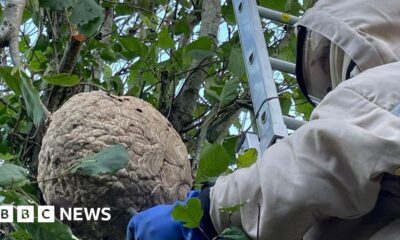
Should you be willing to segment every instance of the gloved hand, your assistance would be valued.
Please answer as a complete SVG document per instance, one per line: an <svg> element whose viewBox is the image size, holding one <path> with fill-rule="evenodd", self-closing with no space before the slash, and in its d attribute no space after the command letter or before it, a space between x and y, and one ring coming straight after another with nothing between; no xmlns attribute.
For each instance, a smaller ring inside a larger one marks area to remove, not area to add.
<svg viewBox="0 0 400 240"><path fill-rule="evenodd" d="M159 205L144 211L132 217L128 225L127 234L127 240L199 240L206 239L204 235L197 229L193 229L185 228L181 222L175 221L171 215L172 211L177 204L182 203L178 201L174 204L168 205ZM199 196L199 191L190 191L186 199Z"/></svg>

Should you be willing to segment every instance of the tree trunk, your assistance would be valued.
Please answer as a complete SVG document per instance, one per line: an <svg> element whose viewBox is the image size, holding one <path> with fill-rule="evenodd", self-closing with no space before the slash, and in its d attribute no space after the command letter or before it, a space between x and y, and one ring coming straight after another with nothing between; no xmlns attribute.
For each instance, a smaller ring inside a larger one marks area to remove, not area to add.
<svg viewBox="0 0 400 240"><path fill-rule="evenodd" d="M172 104L171 113L169 119L174 127L178 132L193 121L193 113L197 104L200 89L206 78L207 74L204 70L205 66L207 66L211 59L197 59L192 63L191 69L196 69L189 73L183 87L178 95L174 100ZM213 39L215 45L217 45L217 36L220 23L221 5L221 0L203 0L200 31L200 37L207 36Z"/></svg>

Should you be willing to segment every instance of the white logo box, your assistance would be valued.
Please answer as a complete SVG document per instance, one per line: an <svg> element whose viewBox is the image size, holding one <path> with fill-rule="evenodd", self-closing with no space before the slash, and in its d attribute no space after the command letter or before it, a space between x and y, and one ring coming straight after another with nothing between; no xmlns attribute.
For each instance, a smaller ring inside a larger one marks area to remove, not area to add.
<svg viewBox="0 0 400 240"><path fill-rule="evenodd" d="M38 206L37 209L37 216L36 216L35 211L35 207L26 205L17 206L7 205L0 205L0 223L13 223L15 218L13 217L16 213L16 221L20 223L32 223L36 220L34 219L37 218L37 222L42 223L50 223L55 221L55 206Z"/></svg>

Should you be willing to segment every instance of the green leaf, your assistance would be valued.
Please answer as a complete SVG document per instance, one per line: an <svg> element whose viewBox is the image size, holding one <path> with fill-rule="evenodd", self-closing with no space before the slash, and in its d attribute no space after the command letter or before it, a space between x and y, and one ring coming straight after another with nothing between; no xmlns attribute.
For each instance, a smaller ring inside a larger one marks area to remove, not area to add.
<svg viewBox="0 0 400 240"><path fill-rule="evenodd" d="M32 236L27 232L23 230L20 230L13 232L9 235L11 236L13 240L31 240L32 238Z"/></svg>
<svg viewBox="0 0 400 240"><path fill-rule="evenodd" d="M291 62L295 62L296 60L296 51L297 39L294 33L289 37L289 41L285 41L279 49L279 53L277 57L278 58L287 61Z"/></svg>
<svg viewBox="0 0 400 240"><path fill-rule="evenodd" d="M42 120L44 115L42 101L41 103L40 97L38 92L34 87L31 81L28 76L24 73L22 71L18 70L20 74L21 84L22 95L24 99L26 108L28 113L32 118L35 125L39 125Z"/></svg>
<svg viewBox="0 0 400 240"><path fill-rule="evenodd" d="M220 208L219 211L223 213L230 214L235 213L233 212L238 212L240 209L242 207L248 203L249 202L246 202L239 204L228 207Z"/></svg>
<svg viewBox="0 0 400 240"><path fill-rule="evenodd" d="M190 37L190 26L189 21L187 17L185 17L181 19L176 23L175 30L175 34L183 34L188 37L189 35Z"/></svg>
<svg viewBox="0 0 400 240"><path fill-rule="evenodd" d="M236 20L234 12L233 5L231 1L228 1L222 6L221 11L223 17L226 21L228 24L232 25L236 25Z"/></svg>
<svg viewBox="0 0 400 240"><path fill-rule="evenodd" d="M246 150L241 154L240 154L237 160L237 164L239 168L245 168L249 167L255 163L256 162L258 153L256 149L255 148L251 148Z"/></svg>
<svg viewBox="0 0 400 240"><path fill-rule="evenodd" d="M72 9L71 16L70 18L72 23L76 24L80 27L80 31L87 36L93 35L93 31L96 31L101 24L103 17L103 10L98 4L95 0L78 0L78 4Z"/></svg>
<svg viewBox="0 0 400 240"><path fill-rule="evenodd" d="M28 183L29 182L28 178L28 174L26 169L22 167L15 165L6 163L2 165L0 165L0 186L6 187L13 186L22 186Z"/></svg>
<svg viewBox="0 0 400 240"><path fill-rule="evenodd" d="M304 119L307 121L310 119L312 112L314 108L306 99L303 94L299 88L297 88L293 90L293 97L295 104L295 108L296 112L300 113L304 115Z"/></svg>
<svg viewBox="0 0 400 240"><path fill-rule="evenodd" d="M219 144L207 144L202 150L200 154L199 166L196 177L196 183L200 183L204 181L210 177L217 177L223 173L227 170L230 163L230 156L223 146Z"/></svg>
<svg viewBox="0 0 400 240"><path fill-rule="evenodd" d="M5 67L0 67L0 80L6 83L9 88L17 95L21 95L21 89L20 82L20 78L15 76L12 74L11 73L13 68L11 67L3 66Z"/></svg>
<svg viewBox="0 0 400 240"><path fill-rule="evenodd" d="M228 137L223 140L222 145L230 155L231 159L236 159L236 155L238 144L240 140L240 136L231 137L233 136L229 137Z"/></svg>
<svg viewBox="0 0 400 240"><path fill-rule="evenodd" d="M115 7L115 11L117 15L130 15L136 12L138 10L134 8L127 4L117 4Z"/></svg>
<svg viewBox="0 0 400 240"><path fill-rule="evenodd" d="M95 34L98 30L103 22L104 18L104 17L102 14L101 16L89 21L88 23L83 25L79 25L79 32L85 35L86 36L91 36Z"/></svg>
<svg viewBox="0 0 400 240"><path fill-rule="evenodd" d="M65 224L58 220L57 220L53 223L45 223L47 224L39 223L30 223L26 224L22 223L17 223L18 227L25 230L27 232L31 235L33 240L56 240L54 239L61 240L78 240L78 238L73 235L71 229Z"/></svg>
<svg viewBox="0 0 400 240"><path fill-rule="evenodd" d="M109 61L107 62L112 62L116 61L117 57L117 55L115 51L110 47L105 47L107 48L101 49L100 53L100 57L104 60Z"/></svg>
<svg viewBox="0 0 400 240"><path fill-rule="evenodd" d="M219 97L220 105L220 107L224 106L230 103L238 97L238 93L239 83L240 85L239 79L235 78L227 81L226 82Z"/></svg>
<svg viewBox="0 0 400 240"><path fill-rule="evenodd" d="M304 120L309 121L313 110L314 110L314 108L311 104L307 102L308 103L304 103L297 105L296 106L296 111L303 114L304 116Z"/></svg>
<svg viewBox="0 0 400 240"><path fill-rule="evenodd" d="M260 0L260 5L264 7L270 8L271 9L283 12L285 10L286 6L286 4L287 0Z"/></svg>
<svg viewBox="0 0 400 240"><path fill-rule="evenodd" d="M189 44L186 48L188 55L195 59L201 60L212 56L215 54L213 50L214 46L214 43L212 39L208 37L202 36L204 37L201 37L195 41Z"/></svg>
<svg viewBox="0 0 400 240"><path fill-rule="evenodd" d="M289 0L286 5L285 13L286 12L292 15L296 16L300 15L303 8L301 4L300 4L298 0Z"/></svg>
<svg viewBox="0 0 400 240"><path fill-rule="evenodd" d="M44 80L51 84L56 85L68 87L75 86L79 84L80 82L79 76L67 73L60 73L62 74L57 74L53 75L43 76L43 80Z"/></svg>
<svg viewBox="0 0 400 240"><path fill-rule="evenodd" d="M71 168L71 173L77 173L88 176L95 176L101 173L105 173L114 174L119 170L126 167L129 159L129 154L125 148L122 144L118 144L109 147L102 151L93 155L77 160L77 163Z"/></svg>
<svg viewBox="0 0 400 240"><path fill-rule="evenodd" d="M203 215L203 212L201 206L201 202L199 198L191 198L187 201L186 205L181 204L177 204L174 209L173 209L171 214L173 218L177 221L180 221L184 223L184 227L191 228L197 228L200 226L200 222Z"/></svg>
<svg viewBox="0 0 400 240"><path fill-rule="evenodd" d="M193 50L202 50L209 51L213 50L213 41L211 38L204 36L203 36L191 43L187 46L187 51L189 52Z"/></svg>
<svg viewBox="0 0 400 240"><path fill-rule="evenodd" d="M230 103L237 98L238 94L238 90L240 85L240 83L239 79L235 78L234 79L228 80L224 82L221 82L216 79L211 79L207 80L205 85L206 85L205 92L207 99L211 100L215 102L219 102L219 108L220 108Z"/></svg>
<svg viewBox="0 0 400 240"><path fill-rule="evenodd" d="M234 226L232 227L227 228L219 235L223 237L223 239L234 240L250 240L250 238L245 234L243 230Z"/></svg>
<svg viewBox="0 0 400 240"><path fill-rule="evenodd" d="M279 96L279 99L283 115L288 115L291 107L292 105L292 94L288 92L285 92Z"/></svg>
<svg viewBox="0 0 400 240"><path fill-rule="evenodd" d="M239 78L241 78L245 77L246 73L242 51L240 48L234 47L236 48L232 48L229 58L228 70L235 76Z"/></svg>
<svg viewBox="0 0 400 240"><path fill-rule="evenodd" d="M147 53L147 46L136 38L132 37L121 37L119 41L120 41L121 44L126 50L134 52L136 55L144 57Z"/></svg>
<svg viewBox="0 0 400 240"><path fill-rule="evenodd" d="M207 81L205 83L205 95L206 99L213 103L217 103L220 102L220 97L223 87L215 78L211 78L213 79L207 79Z"/></svg>
<svg viewBox="0 0 400 240"><path fill-rule="evenodd" d="M75 0L39 0L40 7L46 8L50 8L52 10L58 10L56 11L62 10L65 8L67 8L73 6L75 2Z"/></svg>
<svg viewBox="0 0 400 240"><path fill-rule="evenodd" d="M8 153L2 154L4 153L0 153L0 160L3 160L8 161L15 158L16 156L12 154Z"/></svg>
<svg viewBox="0 0 400 240"><path fill-rule="evenodd" d="M175 43L169 34L168 27L164 26L160 32L158 36L158 46L163 49L174 48Z"/></svg>

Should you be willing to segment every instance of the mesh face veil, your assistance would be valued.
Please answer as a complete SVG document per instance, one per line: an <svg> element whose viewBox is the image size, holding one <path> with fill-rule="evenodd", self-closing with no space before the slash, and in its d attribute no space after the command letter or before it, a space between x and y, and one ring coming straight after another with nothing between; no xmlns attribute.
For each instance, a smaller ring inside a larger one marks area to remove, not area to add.
<svg viewBox="0 0 400 240"><path fill-rule="evenodd" d="M339 83L356 75L360 72L358 68L349 56L339 47L317 32L307 30L304 28L299 31L298 57L297 60L297 73L300 86L307 97L313 104L318 104L324 96L338 85Z"/></svg>

